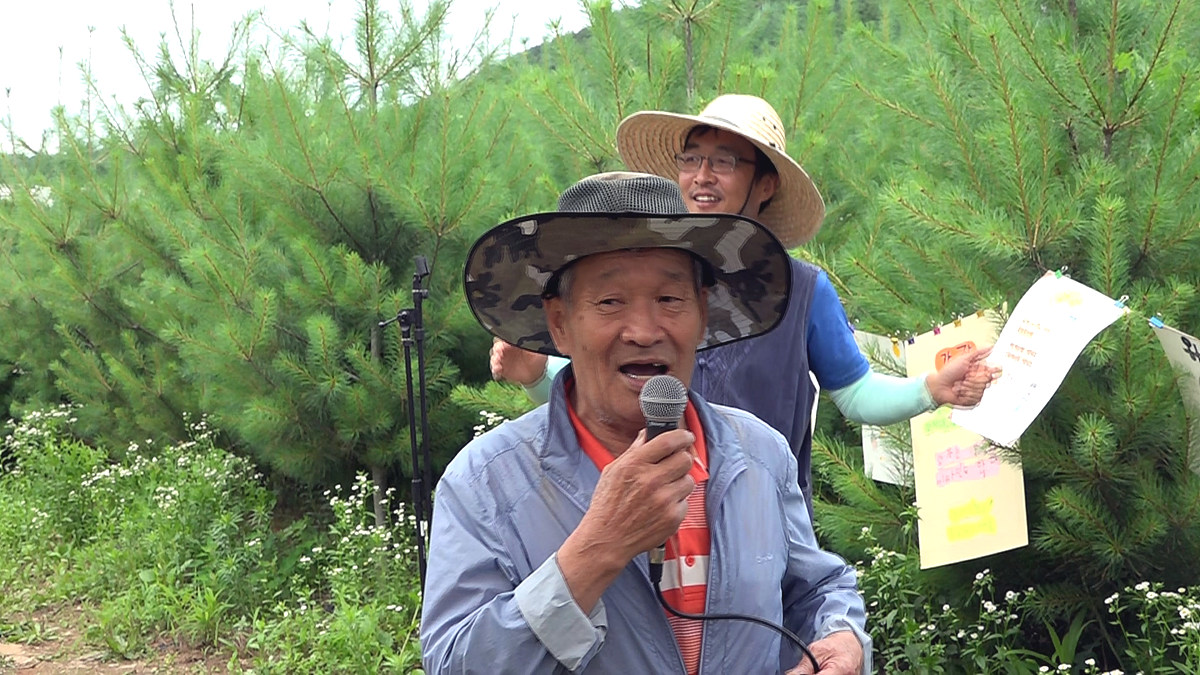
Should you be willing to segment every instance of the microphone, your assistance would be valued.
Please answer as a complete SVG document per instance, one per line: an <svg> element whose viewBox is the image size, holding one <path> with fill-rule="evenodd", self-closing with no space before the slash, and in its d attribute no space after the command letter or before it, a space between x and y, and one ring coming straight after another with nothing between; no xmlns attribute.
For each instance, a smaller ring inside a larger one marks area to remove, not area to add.
<svg viewBox="0 0 1200 675"><path fill-rule="evenodd" d="M651 440L666 431L677 429L686 409L688 400L687 389L680 380L670 375L656 375L647 380L639 394L639 404L646 421L646 440Z"/></svg>
<svg viewBox="0 0 1200 675"><path fill-rule="evenodd" d="M646 421L646 441L651 440L666 431L677 429L686 409L688 400L686 387L680 380L670 375L651 376L646 382L639 395L639 404ZM665 559L665 542L651 551L649 555L649 572L651 581L656 587L661 580L663 563Z"/></svg>

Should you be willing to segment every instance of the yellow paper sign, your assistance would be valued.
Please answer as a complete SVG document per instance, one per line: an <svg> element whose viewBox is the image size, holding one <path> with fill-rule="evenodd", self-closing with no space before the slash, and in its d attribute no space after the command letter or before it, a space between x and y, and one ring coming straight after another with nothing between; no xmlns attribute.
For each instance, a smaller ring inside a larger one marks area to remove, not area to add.
<svg viewBox="0 0 1200 675"><path fill-rule="evenodd" d="M1023 473L1019 463L1000 456L995 448L980 435L953 423L949 406L911 419L915 486L919 518L918 535L922 568L930 568L976 558L1027 545L1028 539ZM957 353L991 344L995 338L1000 320L994 312L968 316L918 337L906 349L908 374L914 376L937 370Z"/></svg>

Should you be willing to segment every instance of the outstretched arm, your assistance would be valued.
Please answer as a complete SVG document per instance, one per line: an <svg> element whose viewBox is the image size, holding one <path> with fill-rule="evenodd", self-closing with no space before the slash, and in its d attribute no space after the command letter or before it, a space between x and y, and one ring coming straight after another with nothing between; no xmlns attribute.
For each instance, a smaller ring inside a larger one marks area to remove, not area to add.
<svg viewBox="0 0 1200 675"><path fill-rule="evenodd" d="M550 386L558 372L570 362L566 359L559 357L551 357L519 348L495 337L489 355L489 363L493 380L515 382L525 387L527 394L534 404L540 405L549 399Z"/></svg>
<svg viewBox="0 0 1200 675"><path fill-rule="evenodd" d="M897 423L945 404L967 407L977 404L986 388L1000 373L1000 369L988 366L985 360L992 350L988 348L958 355L945 364L941 370L924 376L905 378L884 375L870 371L849 386L829 391L831 398L846 418L865 424L884 425Z"/></svg>

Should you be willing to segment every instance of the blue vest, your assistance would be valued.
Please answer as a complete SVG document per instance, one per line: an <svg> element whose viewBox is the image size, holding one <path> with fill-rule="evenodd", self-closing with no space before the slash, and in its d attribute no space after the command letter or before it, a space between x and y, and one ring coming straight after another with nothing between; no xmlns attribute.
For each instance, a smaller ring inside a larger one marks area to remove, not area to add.
<svg viewBox="0 0 1200 675"><path fill-rule="evenodd" d="M691 387L708 401L747 410L781 433L787 440L797 460L799 483L811 515L811 416L816 396L816 389L810 377L807 338L810 306L819 269L813 265L791 258L792 284L789 305L779 325L767 334L704 350L697 354Z"/></svg>

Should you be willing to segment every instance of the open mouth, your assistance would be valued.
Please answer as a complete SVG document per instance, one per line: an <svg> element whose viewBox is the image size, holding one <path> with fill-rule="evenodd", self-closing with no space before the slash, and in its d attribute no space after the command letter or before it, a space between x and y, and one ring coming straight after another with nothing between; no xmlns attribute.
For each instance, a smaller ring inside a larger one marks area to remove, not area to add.
<svg viewBox="0 0 1200 675"><path fill-rule="evenodd" d="M620 366L619 370L627 376L640 379L652 377L656 375L665 374L668 372L668 368L665 364L657 363L631 363Z"/></svg>

